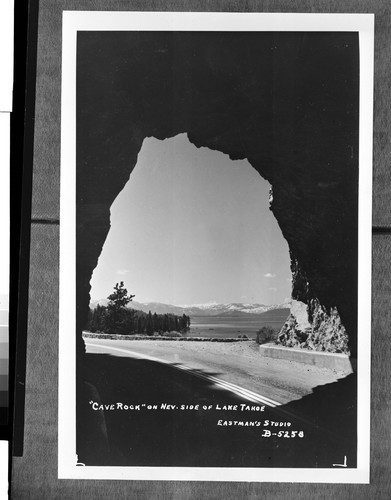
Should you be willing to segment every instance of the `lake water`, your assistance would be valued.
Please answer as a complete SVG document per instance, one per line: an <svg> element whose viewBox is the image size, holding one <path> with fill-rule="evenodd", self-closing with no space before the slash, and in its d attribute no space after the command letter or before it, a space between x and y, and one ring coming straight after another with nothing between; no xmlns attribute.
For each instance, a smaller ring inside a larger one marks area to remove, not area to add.
<svg viewBox="0 0 391 500"><path fill-rule="evenodd" d="M231 337L236 338L240 335L246 335L250 338L256 338L256 332L263 326L270 326L279 331L287 318L287 315L283 315L277 318L270 320L264 320L254 315L248 316L229 317L225 316L195 316L191 317L191 324L190 331L184 336L191 337L197 337L199 336L213 338Z"/></svg>

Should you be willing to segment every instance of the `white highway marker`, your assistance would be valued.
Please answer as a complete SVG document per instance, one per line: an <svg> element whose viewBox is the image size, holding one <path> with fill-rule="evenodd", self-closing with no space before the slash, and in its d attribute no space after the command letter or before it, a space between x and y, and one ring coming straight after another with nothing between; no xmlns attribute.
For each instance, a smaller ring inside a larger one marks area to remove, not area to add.
<svg viewBox="0 0 391 500"><path fill-rule="evenodd" d="M175 365L168 361L144 354L140 354L131 350L104 345L87 342L85 341L86 346L95 347L102 349L108 349L125 353L140 359L145 359L169 365L176 368L191 372L195 376L214 383L217 386L235 394L249 401L266 405L270 407L276 407L282 404L264 396L248 390L236 385L225 381L213 376L205 375L191 368L181 365Z"/></svg>

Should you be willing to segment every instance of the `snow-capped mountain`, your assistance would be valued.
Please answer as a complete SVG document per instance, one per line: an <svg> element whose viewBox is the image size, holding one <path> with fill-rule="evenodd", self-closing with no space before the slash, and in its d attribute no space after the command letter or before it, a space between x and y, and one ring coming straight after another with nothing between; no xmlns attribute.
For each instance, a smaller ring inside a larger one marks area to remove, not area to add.
<svg viewBox="0 0 391 500"><path fill-rule="evenodd" d="M286 302L282 304L268 305L260 304L238 303L232 303L224 304L214 303L187 305L173 305L156 302L144 303L133 301L127 306L133 309L160 314L170 313L178 315L185 314L191 316L219 316L223 315L230 316L234 316L252 314L262 314L268 311L279 309L290 309L290 302ZM98 305L107 305L108 299L102 299L97 301L93 299L90 303L90 307L94 308Z"/></svg>

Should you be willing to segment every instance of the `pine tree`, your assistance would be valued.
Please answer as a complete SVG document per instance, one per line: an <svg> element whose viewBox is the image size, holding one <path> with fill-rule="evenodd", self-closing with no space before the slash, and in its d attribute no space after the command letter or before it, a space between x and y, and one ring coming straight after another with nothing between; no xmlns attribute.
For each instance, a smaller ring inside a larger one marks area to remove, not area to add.
<svg viewBox="0 0 391 500"><path fill-rule="evenodd" d="M150 310L147 317L147 324L146 329L147 331L147 335L151 336L153 333L153 328L152 315Z"/></svg>
<svg viewBox="0 0 391 500"><path fill-rule="evenodd" d="M122 281L118 284L117 282L114 288L115 292L108 296L109 302L107 306L109 310L115 310L117 311L121 309L125 308L128 303L131 302L135 295L128 295L128 291L124 286L124 282Z"/></svg>
<svg viewBox="0 0 391 500"><path fill-rule="evenodd" d="M128 295L128 292L124 285L124 281L122 281L114 286L114 292L108 296L109 302L107 306L107 325L108 329L115 333L118 331L123 333L124 329L126 329L125 312L125 308L135 295Z"/></svg>
<svg viewBox="0 0 391 500"><path fill-rule="evenodd" d="M152 321L153 327L153 331L156 332L160 329L158 315L157 317L156 311L153 315Z"/></svg>

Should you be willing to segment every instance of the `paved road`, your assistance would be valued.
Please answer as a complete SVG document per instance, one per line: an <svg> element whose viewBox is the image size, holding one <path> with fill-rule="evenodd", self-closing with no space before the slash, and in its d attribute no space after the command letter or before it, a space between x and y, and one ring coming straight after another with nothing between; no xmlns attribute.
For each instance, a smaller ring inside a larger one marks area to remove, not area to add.
<svg viewBox="0 0 391 500"><path fill-rule="evenodd" d="M307 372L305 367L279 360L259 368L259 355L250 352L250 342L221 347L223 343L182 347L190 342L138 341L119 341L87 339L86 373L89 383L80 405L79 460L90 465L190 466L299 467L328 466L340 455L348 453L344 438L351 422L341 426L341 415L338 401L345 401L345 396L337 398L332 384L324 386L321 393L299 399L301 393L311 393L309 386L295 380L289 384L289 372L292 379L302 371L325 377L320 370ZM93 446L102 439L92 430L99 427L107 437L107 448L100 452ZM338 432L334 431L336 417L338 422ZM349 464L353 462L349 446ZM284 397L292 402L285 405ZM333 418L332 408L338 410ZM264 372L266 381L260 381Z"/></svg>
<svg viewBox="0 0 391 500"><path fill-rule="evenodd" d="M290 361L262 357L259 353L259 348L255 342L226 343L214 342L141 341L115 340L90 338L86 338L87 352L96 353L108 352L113 355L154 360L209 377L214 377L229 384L233 384L258 395L276 404L285 404L312 393L313 389L318 386L335 382L342 374L308 365Z"/></svg>
<svg viewBox="0 0 391 500"><path fill-rule="evenodd" d="M172 349L173 345L164 350L161 345L159 350L154 346L145 346L145 344L137 346L138 342L133 342L129 345L127 341L116 341L89 339L86 343L87 352L96 354L103 353L119 356L146 360L164 364L179 370L184 370L188 374L206 381L223 391L232 393L246 401L272 407L276 407L281 405L281 403L264 395L249 389L249 386L254 386L251 382L242 387L227 380L227 378L232 378L232 374L238 370L238 366L225 366L225 372L221 377L217 377L205 371L205 368L210 369L210 365L205 362L201 363L203 368L199 367L199 360L195 363L193 358L188 364L178 362L178 354L177 350ZM151 351L150 347L155 347L152 352L159 351L161 357L157 357L146 353ZM174 362L167 359L173 357L177 360ZM226 377L228 373L232 373L230 377ZM179 343L175 342L176 346Z"/></svg>

